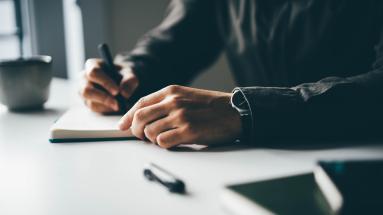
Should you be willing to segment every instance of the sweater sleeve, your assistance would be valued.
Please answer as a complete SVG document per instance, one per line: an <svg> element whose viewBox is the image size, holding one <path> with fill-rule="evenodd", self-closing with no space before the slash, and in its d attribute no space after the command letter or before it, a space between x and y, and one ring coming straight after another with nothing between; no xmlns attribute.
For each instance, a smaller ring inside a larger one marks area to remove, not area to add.
<svg viewBox="0 0 383 215"><path fill-rule="evenodd" d="M116 61L131 65L140 82L140 86L135 95L136 98L157 90L171 84L186 84L192 80L198 73L213 63L222 51L222 41L218 30L215 1L181 0L172 0L168 8L165 18L159 26L150 31L140 39L135 47L131 52L118 55Z"/></svg>
<svg viewBox="0 0 383 215"><path fill-rule="evenodd" d="M380 42L375 46L376 54L376 58L371 70L356 76L346 77L328 77L313 83L304 83L291 88L265 87L250 87L236 88L235 90L241 91L247 102L251 112L253 129L250 135L252 143L262 140L297 138L333 139L334 138L364 138L382 136L383 132L383 31L380 37Z"/></svg>

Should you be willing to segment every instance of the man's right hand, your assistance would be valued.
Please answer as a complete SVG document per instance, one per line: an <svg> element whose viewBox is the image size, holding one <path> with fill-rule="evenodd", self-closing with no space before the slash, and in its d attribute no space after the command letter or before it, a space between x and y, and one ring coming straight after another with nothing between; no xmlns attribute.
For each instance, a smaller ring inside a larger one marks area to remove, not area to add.
<svg viewBox="0 0 383 215"><path fill-rule="evenodd" d="M129 99L138 86L139 82L137 78L130 67L131 66L124 65L126 66L116 65L117 69L122 76L121 83L118 84L107 75L102 69L102 59L88 59L85 64L85 68L84 73L85 82L81 88L80 93L86 104L92 111L100 113L104 113L119 112L119 106L115 96L120 93L124 98ZM100 89L98 86L102 87L104 90Z"/></svg>

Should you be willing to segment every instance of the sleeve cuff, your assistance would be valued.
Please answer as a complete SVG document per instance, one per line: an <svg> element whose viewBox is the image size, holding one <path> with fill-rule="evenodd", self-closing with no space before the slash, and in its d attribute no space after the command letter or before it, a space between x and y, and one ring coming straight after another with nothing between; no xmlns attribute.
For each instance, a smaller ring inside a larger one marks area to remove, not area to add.
<svg viewBox="0 0 383 215"><path fill-rule="evenodd" d="M239 141L240 142L246 144L252 143L253 141L253 136L254 132L253 125L254 125L251 108L249 102L246 97L242 89L237 87L232 92L233 94L231 99L231 103L234 108L238 111L241 116L242 129L241 134Z"/></svg>
<svg viewBox="0 0 383 215"><path fill-rule="evenodd" d="M297 115L302 107L303 100L299 93L293 89L289 88L269 87L238 87L233 90L233 92L239 92L243 95L244 99L248 105L251 116L251 123L248 136L250 143L255 143L261 147L264 139L276 139L292 135L295 132L291 132L292 128L291 127L292 122L298 118Z"/></svg>

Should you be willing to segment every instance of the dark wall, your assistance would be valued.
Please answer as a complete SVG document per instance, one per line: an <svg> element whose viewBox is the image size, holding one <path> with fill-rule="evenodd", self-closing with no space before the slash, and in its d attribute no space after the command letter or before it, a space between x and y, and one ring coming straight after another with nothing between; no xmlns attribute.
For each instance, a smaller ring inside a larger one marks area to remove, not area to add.
<svg viewBox="0 0 383 215"><path fill-rule="evenodd" d="M160 23L164 15L169 0L80 0L82 7L84 26L84 34L86 58L93 57L97 57L97 51L95 48L99 42L108 42L114 52L128 51L134 46L139 37L155 26ZM227 66L225 58L221 57L219 61L194 81L193 86L201 88L227 91L231 91L234 86L233 79Z"/></svg>

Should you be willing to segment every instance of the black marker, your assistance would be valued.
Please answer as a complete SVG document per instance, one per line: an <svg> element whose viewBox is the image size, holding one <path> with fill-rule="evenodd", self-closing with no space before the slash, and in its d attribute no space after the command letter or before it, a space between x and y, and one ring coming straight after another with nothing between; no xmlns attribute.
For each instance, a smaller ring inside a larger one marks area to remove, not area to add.
<svg viewBox="0 0 383 215"><path fill-rule="evenodd" d="M183 194L186 192L185 189L185 185L183 181L179 179L169 172L165 170L157 165L150 163L148 167L144 169L144 175L147 179L151 181L155 181L166 187L170 192L175 193ZM162 177L158 176L161 175Z"/></svg>
<svg viewBox="0 0 383 215"><path fill-rule="evenodd" d="M117 85L119 85L121 81L122 77L118 72L113 62L113 59L110 51L107 45L108 44L103 43L98 46L98 50L101 57L104 63L103 69L106 74L114 81L115 81ZM117 94L115 97L118 103L119 107L119 112L123 112L127 111L127 107L125 98L120 94Z"/></svg>

